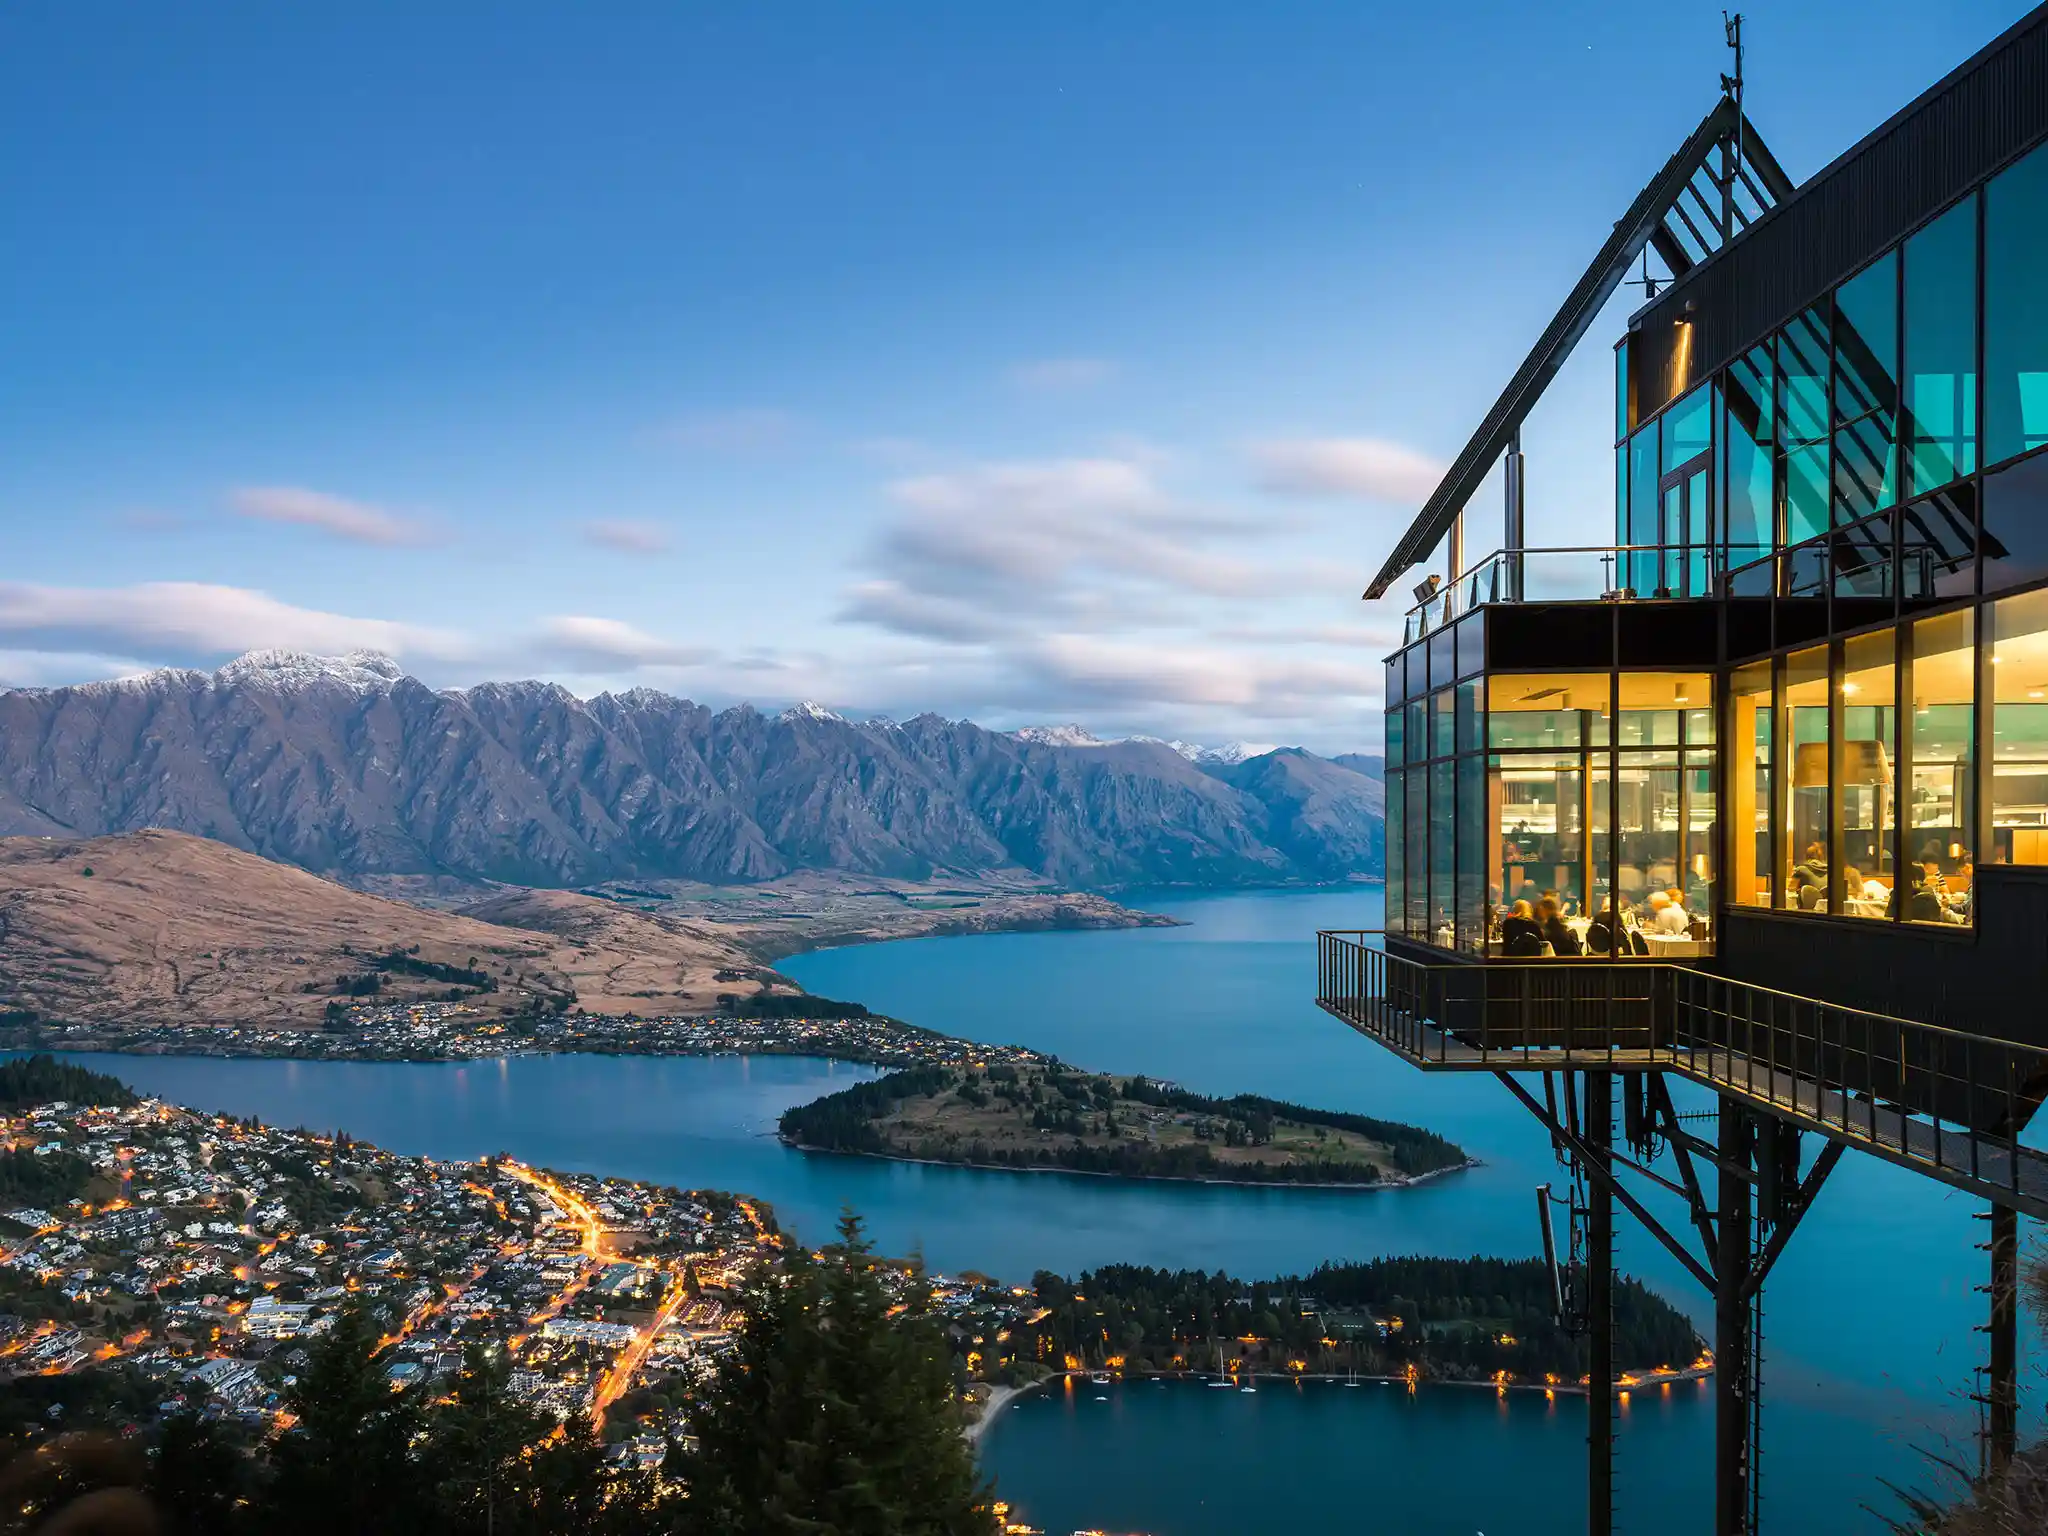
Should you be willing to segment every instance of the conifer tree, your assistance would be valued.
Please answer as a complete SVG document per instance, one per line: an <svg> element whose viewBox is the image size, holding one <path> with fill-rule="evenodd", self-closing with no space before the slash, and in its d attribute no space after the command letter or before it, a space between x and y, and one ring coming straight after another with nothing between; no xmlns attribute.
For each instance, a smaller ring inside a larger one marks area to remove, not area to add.
<svg viewBox="0 0 2048 1536"><path fill-rule="evenodd" d="M421 1421L411 1394L394 1392L386 1373L378 1323L369 1308L353 1300L337 1316L333 1328L310 1346L308 1365L286 1395L297 1423L275 1446L273 1482L267 1492L265 1529L292 1530L296 1536L367 1536L416 1523L424 1502L419 1468L409 1450Z"/></svg>
<svg viewBox="0 0 2048 1536"><path fill-rule="evenodd" d="M779 1270L762 1267L749 1279L739 1345L721 1366L694 1424L699 1448L679 1461L690 1486L682 1528L694 1536L977 1536L997 1530L953 1401L946 1345L921 1287L914 1288L901 1315L891 1316L892 1301L858 1219L848 1212L822 1262L794 1253Z"/></svg>

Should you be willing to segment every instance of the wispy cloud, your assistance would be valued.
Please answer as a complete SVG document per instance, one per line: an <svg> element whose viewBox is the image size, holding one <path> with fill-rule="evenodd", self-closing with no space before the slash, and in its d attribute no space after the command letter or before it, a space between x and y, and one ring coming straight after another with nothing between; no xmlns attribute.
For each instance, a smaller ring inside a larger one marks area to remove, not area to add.
<svg viewBox="0 0 2048 1536"><path fill-rule="evenodd" d="M666 527L652 522L635 520L596 520L582 525L582 535L589 544L621 553L639 555L666 554L672 547L672 535Z"/></svg>
<svg viewBox="0 0 2048 1536"><path fill-rule="evenodd" d="M373 505L297 486L242 487L231 493L230 504L236 515L252 520L313 528L346 541L379 546L421 545L432 541L430 531L419 521Z"/></svg>
<svg viewBox="0 0 2048 1536"><path fill-rule="evenodd" d="M1446 467L1429 457L1399 443L1373 438L1273 439L1253 445L1252 455L1266 489L1293 495L1357 497L1406 504L1419 503L1427 498L1441 478Z"/></svg>
<svg viewBox="0 0 2048 1536"><path fill-rule="evenodd" d="M795 418L783 410L767 408L747 408L685 415L663 426L656 435L667 444L701 452L747 455L772 451L785 445L795 433Z"/></svg>
<svg viewBox="0 0 2048 1536"><path fill-rule="evenodd" d="M549 660L574 670L596 673L629 672L648 667L671 668L693 666L709 660L715 653L708 648L671 643L622 621L603 617L570 615L544 619L533 642L536 650Z"/></svg>
<svg viewBox="0 0 2048 1536"><path fill-rule="evenodd" d="M1113 360L1099 357L1073 356L1033 360L1017 364L1008 369L1007 378L1014 387L1031 392L1051 394L1080 392L1096 388L1112 380L1120 370Z"/></svg>
<svg viewBox="0 0 2048 1536"><path fill-rule="evenodd" d="M452 660L471 655L474 649L463 636L447 630L386 620L355 617L296 606L251 589L190 582L157 582L114 588L78 588L0 583L0 635L35 648L117 655L159 662L197 662L270 646L333 654L366 648L393 655Z"/></svg>

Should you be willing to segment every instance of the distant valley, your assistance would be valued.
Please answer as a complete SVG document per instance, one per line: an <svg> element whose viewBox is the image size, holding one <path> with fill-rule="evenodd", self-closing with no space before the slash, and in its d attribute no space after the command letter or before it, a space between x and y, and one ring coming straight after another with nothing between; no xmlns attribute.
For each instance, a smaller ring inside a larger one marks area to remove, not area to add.
<svg viewBox="0 0 2048 1536"><path fill-rule="evenodd" d="M189 833L370 890L453 905L497 885L572 888L641 880L749 886L813 872L911 882L955 878L997 887L1113 890L1148 885L1251 886L1377 878L1385 867L1379 758L1326 759L1297 749L1203 751L1156 740L1098 742L1071 728L1001 732L928 714L907 721L849 720L810 705L771 715L744 705L719 711L646 688L581 700L557 685L527 681L435 691L381 656L260 652L211 672L171 669L113 682L0 693L0 835L82 839L160 828Z"/></svg>

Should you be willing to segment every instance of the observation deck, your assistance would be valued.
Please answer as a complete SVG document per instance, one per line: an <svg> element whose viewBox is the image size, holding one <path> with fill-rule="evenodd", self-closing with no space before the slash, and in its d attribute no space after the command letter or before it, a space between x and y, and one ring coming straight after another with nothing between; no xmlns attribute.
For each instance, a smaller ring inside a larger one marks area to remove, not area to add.
<svg viewBox="0 0 2048 1536"><path fill-rule="evenodd" d="M1318 933L1318 1006L1422 1070L1506 1074L1581 1071L1637 1073L1666 1071L1842 1145L1862 1150L2041 1219L2048 1219L2048 1155L2022 1143L2019 1135L2048 1091L2048 1049L1828 1003L1657 960L1427 964L1377 948L1375 930Z"/></svg>

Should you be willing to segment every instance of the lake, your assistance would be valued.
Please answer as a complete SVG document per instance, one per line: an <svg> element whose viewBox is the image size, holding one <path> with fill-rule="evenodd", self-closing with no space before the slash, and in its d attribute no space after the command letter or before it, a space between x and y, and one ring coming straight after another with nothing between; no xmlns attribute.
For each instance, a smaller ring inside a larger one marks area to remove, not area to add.
<svg viewBox="0 0 2048 1536"><path fill-rule="evenodd" d="M805 1239L825 1235L843 1204L861 1211L882 1249L1012 1279L1118 1261L1227 1270L1247 1278L1308 1269L1320 1260L1404 1252L1530 1254L1539 1251L1531 1189L1556 1177L1546 1136L1491 1078L1418 1073L1314 1008L1314 929L1379 926L1376 891L1132 896L1131 902L1187 918L1189 927L921 940L821 952L783 962L805 986L963 1037L1029 1045L1089 1068L1167 1076L1202 1091L1249 1091L1414 1121L1452 1136L1486 1164L1410 1191L1283 1191L980 1172L790 1152L771 1135L781 1109L871 1075L866 1068L791 1058L533 1058L418 1066L118 1056L93 1063L175 1101L354 1134L407 1153L463 1158L503 1149L540 1164L759 1194ZM984 1461L1023 1512L1051 1531L1104 1524L1184 1536L1286 1527L1566 1534L1583 1528L1583 1415L1577 1404L1446 1388L1418 1393L1279 1386L1256 1394L1139 1386L1019 1402L989 1433ZM1875 1477L1910 1477L1925 1447L1955 1451L1979 1350L1975 1204L1915 1176L1855 1155L1845 1159L1775 1272L1766 1294L1766 1422L1760 1468L1774 1528L1876 1531L1857 1506L1884 1498ZM1622 1431L1619 1482L1625 1529L1706 1530L1712 1412L1702 1388L1632 1402ZM1620 1222L1620 1259L1705 1323L1706 1299L1645 1232Z"/></svg>

